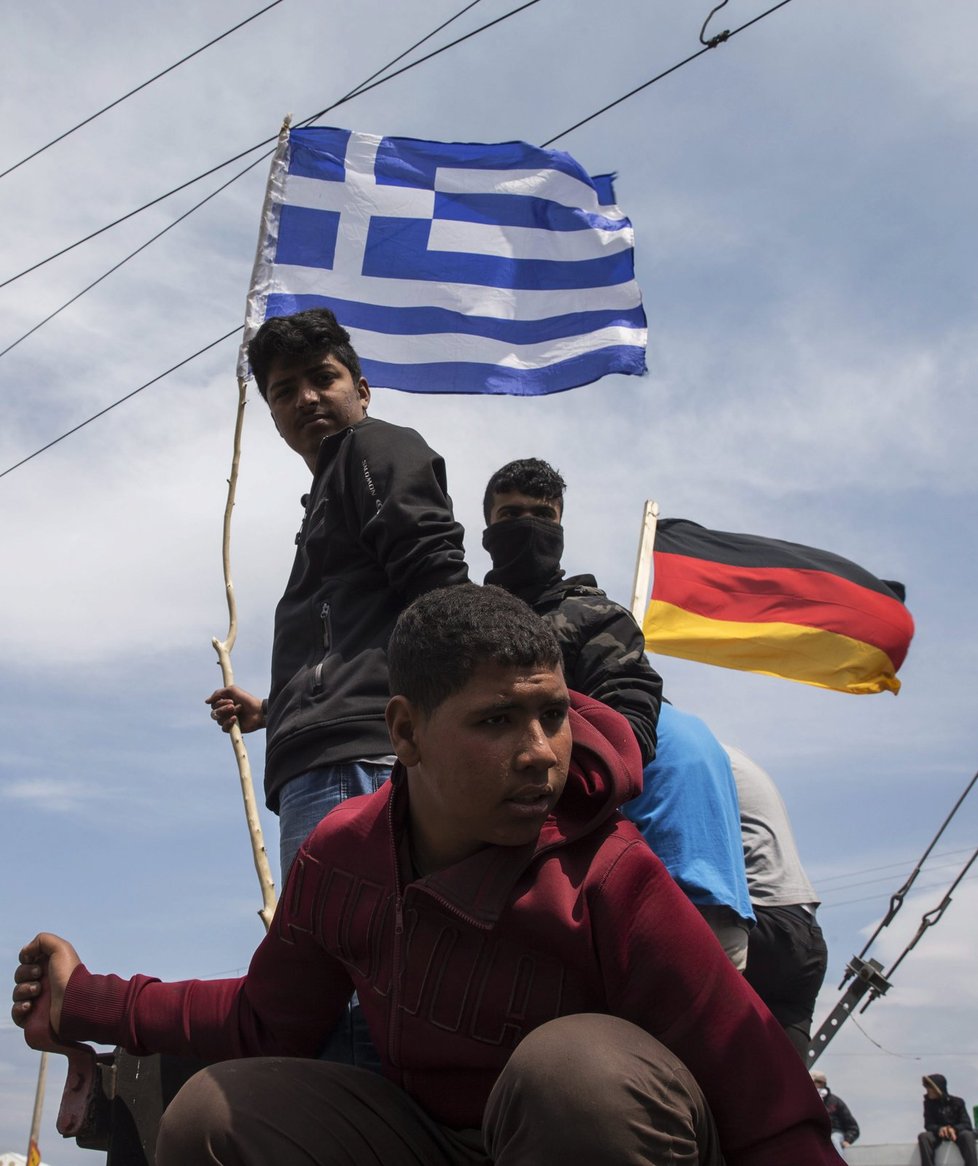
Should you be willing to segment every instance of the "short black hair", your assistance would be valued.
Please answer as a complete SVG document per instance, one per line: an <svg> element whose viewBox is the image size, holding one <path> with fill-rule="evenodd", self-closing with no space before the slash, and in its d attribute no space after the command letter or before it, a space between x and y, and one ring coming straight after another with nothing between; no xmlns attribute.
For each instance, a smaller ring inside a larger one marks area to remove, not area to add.
<svg viewBox="0 0 978 1166"><path fill-rule="evenodd" d="M388 658L391 695L402 695L429 716L445 699L462 689L480 666L486 663L555 669L562 661L561 649L549 624L518 598L500 587L461 584L434 590L419 597L400 614L389 643Z"/></svg>
<svg viewBox="0 0 978 1166"><path fill-rule="evenodd" d="M483 503L485 522L489 523L493 498L496 493L519 492L539 499L560 501L562 506L566 484L558 471L540 458L527 458L512 461L499 469L490 478L485 491Z"/></svg>
<svg viewBox="0 0 978 1166"><path fill-rule="evenodd" d="M331 356L348 369L354 381L358 382L362 375L360 361L350 342L350 335L338 322L333 312L326 308L313 308L290 315L269 318L261 326L248 345L247 351L249 363L262 397L267 400L267 380L272 364L283 358L290 361L319 354Z"/></svg>

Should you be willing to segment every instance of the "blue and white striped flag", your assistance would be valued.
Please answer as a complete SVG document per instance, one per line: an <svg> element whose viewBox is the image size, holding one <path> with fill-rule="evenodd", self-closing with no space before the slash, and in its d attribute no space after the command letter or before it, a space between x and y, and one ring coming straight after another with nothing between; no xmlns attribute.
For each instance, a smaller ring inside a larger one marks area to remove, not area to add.
<svg viewBox="0 0 978 1166"><path fill-rule="evenodd" d="M350 333L369 383L408 391L541 395L589 383L609 373L645 372L646 321L634 272L634 234L630 223L614 204L611 176L591 178L569 155L516 142L489 145L429 142L316 127L284 131L272 165L245 331L247 340L264 319L319 306L329 307Z"/></svg>

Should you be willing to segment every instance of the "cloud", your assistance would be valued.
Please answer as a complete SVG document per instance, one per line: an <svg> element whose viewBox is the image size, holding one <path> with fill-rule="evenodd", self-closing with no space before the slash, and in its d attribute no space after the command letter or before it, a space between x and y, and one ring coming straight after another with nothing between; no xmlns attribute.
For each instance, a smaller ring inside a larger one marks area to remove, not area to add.
<svg viewBox="0 0 978 1166"><path fill-rule="evenodd" d="M98 803L106 801L110 796L107 791L92 788L81 782L35 779L7 781L0 789L0 797L43 811L65 813L74 813L82 809L89 810L97 807Z"/></svg>

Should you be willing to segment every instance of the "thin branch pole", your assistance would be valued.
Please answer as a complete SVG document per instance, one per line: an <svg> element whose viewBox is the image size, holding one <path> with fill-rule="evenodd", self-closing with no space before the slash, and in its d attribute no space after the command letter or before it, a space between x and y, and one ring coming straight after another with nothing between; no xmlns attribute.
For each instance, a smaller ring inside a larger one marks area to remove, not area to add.
<svg viewBox="0 0 978 1166"><path fill-rule="evenodd" d="M641 629L644 625L645 614L649 601L649 588L652 572L652 554L659 511L657 501L647 500L644 506L642 524L636 560L631 608L634 619Z"/></svg>
<svg viewBox="0 0 978 1166"><path fill-rule="evenodd" d="M238 376L238 403L234 436L232 463L223 526L223 565L226 597L229 615L229 627L224 642L215 637L211 638L221 667L224 686L230 686L234 683L230 655L237 636L237 608L231 572L230 555L231 522L240 462L241 438L246 402L246 379ZM262 893L263 905L258 914L268 930L274 912L276 900L275 888L263 838L248 755L239 726L235 724L229 733L238 767L241 789L256 871Z"/></svg>
<svg viewBox="0 0 978 1166"><path fill-rule="evenodd" d="M27 1155L27 1164L31 1166L34 1155L34 1147L39 1145L39 1133L44 1101L48 1055L47 1051L41 1051L34 1106Z"/></svg>

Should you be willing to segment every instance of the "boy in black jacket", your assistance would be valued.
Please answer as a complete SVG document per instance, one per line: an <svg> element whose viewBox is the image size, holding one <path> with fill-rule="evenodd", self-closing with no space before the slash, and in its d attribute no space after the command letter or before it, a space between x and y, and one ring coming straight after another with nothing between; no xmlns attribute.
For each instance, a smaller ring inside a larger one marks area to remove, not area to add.
<svg viewBox="0 0 978 1166"><path fill-rule="evenodd" d="M388 778L393 761L384 716L388 694L386 646L400 611L428 590L467 581L460 525L454 520L443 461L415 431L366 416L371 393L348 333L327 308L267 319L247 347L251 369L280 435L312 472L292 573L276 611L269 695L265 701L236 686L218 689L207 698L213 719L227 732L236 722L243 733L266 728L265 791L267 805L280 816L281 869L284 882L300 844L326 813L349 796L372 792Z"/></svg>
<svg viewBox="0 0 978 1166"><path fill-rule="evenodd" d="M921 1078L925 1089L923 1108L925 1130L918 1136L921 1166L933 1166L935 1149L939 1141L951 1141L956 1143L965 1166L977 1166L975 1137L966 1106L962 1098L947 1093L946 1076L936 1073Z"/></svg>

